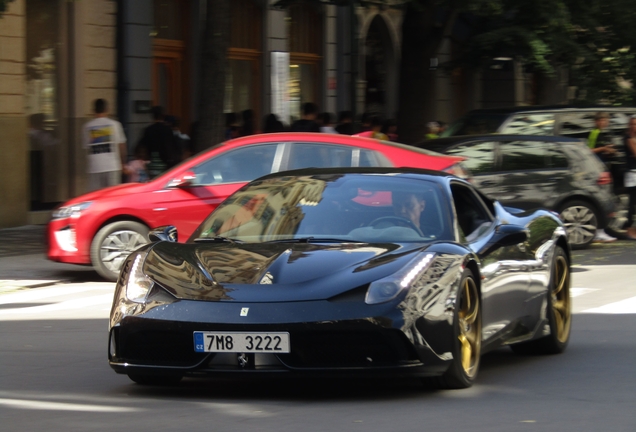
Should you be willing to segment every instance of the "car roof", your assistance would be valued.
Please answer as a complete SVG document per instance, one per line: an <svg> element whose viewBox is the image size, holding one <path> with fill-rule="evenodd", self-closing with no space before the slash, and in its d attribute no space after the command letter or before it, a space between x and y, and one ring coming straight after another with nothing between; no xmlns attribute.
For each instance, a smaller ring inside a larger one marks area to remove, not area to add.
<svg viewBox="0 0 636 432"><path fill-rule="evenodd" d="M339 175L355 174L368 175L389 175L403 177L412 177L421 178L437 182L442 182L446 179L454 179L463 180L451 174L445 172L415 168L377 167L339 167L335 168L306 168L294 170L276 172L259 178L262 179L270 179L289 176L298 176L296 177L329 174Z"/></svg>
<svg viewBox="0 0 636 432"><path fill-rule="evenodd" d="M582 106L568 105L546 105L544 106L515 106L499 108L478 109L470 111L468 115L480 113L497 114L506 114L522 112L531 112L552 111L557 112L580 111L635 111L636 107L623 107L596 105L586 105Z"/></svg>
<svg viewBox="0 0 636 432"><path fill-rule="evenodd" d="M455 144L464 142L481 141L524 141L547 142L569 143L580 144L582 140L578 139L552 135L523 135L485 134L483 135L463 135L446 137L423 141L413 145L413 146L433 149L449 147Z"/></svg>

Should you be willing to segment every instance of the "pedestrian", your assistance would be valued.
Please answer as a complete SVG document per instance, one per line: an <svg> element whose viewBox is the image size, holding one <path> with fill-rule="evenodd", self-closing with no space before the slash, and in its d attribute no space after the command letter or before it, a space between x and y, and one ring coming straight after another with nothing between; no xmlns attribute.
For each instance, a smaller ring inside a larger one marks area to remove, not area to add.
<svg viewBox="0 0 636 432"><path fill-rule="evenodd" d="M382 131L387 136L390 141L397 142L398 140L397 127L397 123L395 119L388 119L384 122L383 126Z"/></svg>
<svg viewBox="0 0 636 432"><path fill-rule="evenodd" d="M178 117L171 115L165 117L166 124L172 129L173 135L173 140L172 151L174 152L173 159L178 163L192 156L193 152L190 137L180 131L180 121Z"/></svg>
<svg viewBox="0 0 636 432"><path fill-rule="evenodd" d="M610 163L616 152L612 144L611 139L605 130L609 125L609 114L606 112L597 112L594 118L595 126L588 136L587 144L591 151L597 155L606 166ZM602 229L597 229L593 242L596 243L607 243L616 241L617 239L609 235ZM610 170L608 165L608 172Z"/></svg>
<svg viewBox="0 0 636 432"><path fill-rule="evenodd" d="M636 239L636 227L633 226L636 213L636 116L632 116L630 119L627 134L624 139L624 148L626 160L626 170L624 180L624 184L629 196L629 202L626 223L624 227L626 228L628 237L632 239Z"/></svg>
<svg viewBox="0 0 636 432"><path fill-rule="evenodd" d="M173 133L171 129L165 122L164 109L160 106L153 106L151 112L153 123L145 128L138 145L145 147L146 151L150 158L150 162L147 167L149 176L151 179L157 176L166 170L176 165L176 161L174 157L175 151L173 151Z"/></svg>
<svg viewBox="0 0 636 432"><path fill-rule="evenodd" d="M443 121L438 120L435 122L439 124L438 136L443 136L443 134L446 130L448 125L447 124L447 123Z"/></svg>
<svg viewBox="0 0 636 432"><path fill-rule="evenodd" d="M429 122L426 124L427 132L425 136L425 139L429 140L431 139L435 139L439 137L439 132L440 128L438 123L433 121L434 122Z"/></svg>
<svg viewBox="0 0 636 432"><path fill-rule="evenodd" d="M247 136L255 134L254 115L254 111L250 109L242 111L242 120L243 122L239 132L239 136L244 137L242 136Z"/></svg>
<svg viewBox="0 0 636 432"><path fill-rule="evenodd" d="M382 120L380 116L373 116L370 121L371 131L372 132L371 137L379 140L388 141L389 139L386 134L382 132L383 124Z"/></svg>
<svg viewBox="0 0 636 432"><path fill-rule="evenodd" d="M302 105L302 113L301 119L295 121L291 126L291 132L320 132L320 128L316 120L318 113L318 109L317 105L311 102L308 102Z"/></svg>
<svg viewBox="0 0 636 432"><path fill-rule="evenodd" d="M276 114L270 113L265 118L263 124L263 133L276 133L284 131L284 126L282 122L277 118Z"/></svg>
<svg viewBox="0 0 636 432"><path fill-rule="evenodd" d="M338 124L335 129L339 134L352 135L354 134L353 116L351 111L342 111L339 113Z"/></svg>
<svg viewBox="0 0 636 432"><path fill-rule="evenodd" d="M122 177L122 167L127 160L126 139L121 123L108 117L108 106L105 99L95 99L93 108L94 119L86 123L83 128L83 143L88 153L87 160L88 186L90 191L119 184Z"/></svg>
<svg viewBox="0 0 636 432"><path fill-rule="evenodd" d="M320 130L322 133L337 134L339 134L338 133L333 126L331 122L331 114L327 112L325 112L320 114L321 123Z"/></svg>
<svg viewBox="0 0 636 432"><path fill-rule="evenodd" d="M228 140L236 138L240 136L240 128L237 115L233 112L225 113L225 139Z"/></svg>
<svg viewBox="0 0 636 432"><path fill-rule="evenodd" d="M144 182L150 179L146 168L149 162L148 158L147 149L143 146L138 145L135 149L134 155L134 159L128 162L124 167L124 172L127 182Z"/></svg>
<svg viewBox="0 0 636 432"><path fill-rule="evenodd" d="M361 115L361 127L360 132L364 132L371 131L371 120L373 116L368 112L366 112Z"/></svg>
<svg viewBox="0 0 636 432"><path fill-rule="evenodd" d="M594 118L595 126L588 135L587 144L590 149L605 163L608 163L616 152L611 141L611 137L604 131L609 125L609 114L605 112L597 112Z"/></svg>

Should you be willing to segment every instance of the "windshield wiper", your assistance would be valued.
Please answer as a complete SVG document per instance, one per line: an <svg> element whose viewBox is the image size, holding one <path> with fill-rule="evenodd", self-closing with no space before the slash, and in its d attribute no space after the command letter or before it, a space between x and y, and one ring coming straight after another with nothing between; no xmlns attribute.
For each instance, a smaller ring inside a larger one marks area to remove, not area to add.
<svg viewBox="0 0 636 432"><path fill-rule="evenodd" d="M230 238L221 236L216 236L212 237L202 237L195 239L194 240L195 243L224 243L222 242L235 244L240 243L244 243L243 241Z"/></svg>

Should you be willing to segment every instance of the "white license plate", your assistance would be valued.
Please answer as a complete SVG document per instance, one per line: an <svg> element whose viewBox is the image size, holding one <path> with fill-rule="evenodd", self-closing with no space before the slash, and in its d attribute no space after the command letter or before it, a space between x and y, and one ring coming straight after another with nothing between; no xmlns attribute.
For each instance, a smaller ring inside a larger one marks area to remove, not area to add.
<svg viewBox="0 0 636 432"><path fill-rule="evenodd" d="M228 332L194 332L194 344L195 352L221 352L244 353L290 353L289 333L284 332L268 333Z"/></svg>

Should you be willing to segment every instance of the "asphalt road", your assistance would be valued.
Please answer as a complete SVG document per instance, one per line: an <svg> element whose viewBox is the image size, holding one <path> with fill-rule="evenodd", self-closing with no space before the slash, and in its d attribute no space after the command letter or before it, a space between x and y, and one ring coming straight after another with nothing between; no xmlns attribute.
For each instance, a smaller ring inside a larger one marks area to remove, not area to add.
<svg viewBox="0 0 636 432"><path fill-rule="evenodd" d="M459 429L474 431L636 431L634 358L636 350L636 241L605 245L574 254L573 299L575 313L570 345L563 355L539 357L516 356L507 348L485 355L476 385L467 390L439 391L423 388L417 380L332 380L284 379L270 380L186 379L176 388L141 387L109 369L106 358L107 317L113 284L103 282L90 269L49 263L39 254L0 257L0 279L62 280L69 282L41 288L0 291L0 431L139 431L176 430L199 431L427 431Z"/></svg>

